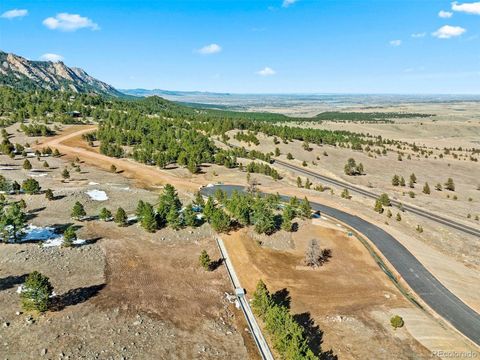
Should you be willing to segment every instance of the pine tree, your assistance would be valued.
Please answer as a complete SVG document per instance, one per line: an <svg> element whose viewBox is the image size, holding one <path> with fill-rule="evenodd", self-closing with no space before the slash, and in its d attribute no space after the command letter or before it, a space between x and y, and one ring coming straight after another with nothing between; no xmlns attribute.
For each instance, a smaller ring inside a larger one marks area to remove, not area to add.
<svg viewBox="0 0 480 360"><path fill-rule="evenodd" d="M31 170L32 168L32 166L29 160L27 159L26 158L23 164L23 169L27 170Z"/></svg>
<svg viewBox="0 0 480 360"><path fill-rule="evenodd" d="M292 231L292 225L293 227L292 221L295 217L295 213L291 205L286 205L283 210L282 217L282 229L289 232Z"/></svg>
<svg viewBox="0 0 480 360"><path fill-rule="evenodd" d="M211 221L210 220L215 210L215 206L213 198L210 196L209 196L205 205L204 210L203 208L203 213L207 221Z"/></svg>
<svg viewBox="0 0 480 360"><path fill-rule="evenodd" d="M36 271L34 271L28 275L27 279L23 285L20 295L22 307L25 311L34 311L43 312L47 311L50 303L50 299L53 292L53 287L50 282L49 278Z"/></svg>
<svg viewBox="0 0 480 360"><path fill-rule="evenodd" d="M146 231L154 233L157 228L157 223L155 213L152 205L148 203L145 203L143 208L142 211L140 221L141 226L142 226Z"/></svg>
<svg viewBox="0 0 480 360"><path fill-rule="evenodd" d="M391 206L391 203L388 194L384 193L378 198L378 199L384 207L385 206Z"/></svg>
<svg viewBox="0 0 480 360"><path fill-rule="evenodd" d="M423 193L426 194L430 194L430 188L428 182L426 182L423 188Z"/></svg>
<svg viewBox="0 0 480 360"><path fill-rule="evenodd" d="M400 184L400 179L398 175L394 175L392 179L392 185L395 186L399 186Z"/></svg>
<svg viewBox="0 0 480 360"><path fill-rule="evenodd" d="M192 204L188 204L183 212L183 221L185 225L185 226L194 227L197 225L197 221L196 214L193 209L193 205Z"/></svg>
<svg viewBox="0 0 480 360"><path fill-rule="evenodd" d="M107 208L103 207L100 211L99 215L99 219L103 221L107 221L111 219L112 217L112 213Z"/></svg>
<svg viewBox="0 0 480 360"><path fill-rule="evenodd" d="M119 207L116 212L114 219L115 223L119 226L123 227L127 225L127 221L128 221L126 212L125 211L123 208Z"/></svg>
<svg viewBox="0 0 480 360"><path fill-rule="evenodd" d="M75 230L72 226L70 226L64 231L63 238L62 247L71 247L73 246L73 242L77 239L77 236Z"/></svg>
<svg viewBox="0 0 480 360"><path fill-rule="evenodd" d="M113 164L111 164L110 169L110 170L112 173L116 173L117 171L117 167Z"/></svg>
<svg viewBox="0 0 480 360"><path fill-rule="evenodd" d="M417 179L414 173L413 172L410 176L410 182L415 183L417 182Z"/></svg>
<svg viewBox="0 0 480 360"><path fill-rule="evenodd" d="M271 296L265 284L262 280L259 280L257 284L255 292L253 293L253 297L251 303L252 311L262 319L264 319L267 312L271 306L273 302L272 301Z"/></svg>
<svg viewBox="0 0 480 360"><path fill-rule="evenodd" d="M202 251L199 257L199 262L202 267L207 271L211 271L212 270L211 265L211 260L206 250L202 250Z"/></svg>
<svg viewBox="0 0 480 360"><path fill-rule="evenodd" d="M32 178L29 178L24 181L23 180L22 187L23 191L28 194L35 194L39 192L41 188L37 180L36 180Z"/></svg>
<svg viewBox="0 0 480 360"><path fill-rule="evenodd" d="M312 215L312 209L310 203L307 198L306 196L301 202L299 208L299 214L302 218L306 219L310 219Z"/></svg>
<svg viewBox="0 0 480 360"><path fill-rule="evenodd" d="M381 213L379 214L383 213L384 210L383 207L382 203L378 198L375 203L374 210L376 212Z"/></svg>
<svg viewBox="0 0 480 360"><path fill-rule="evenodd" d="M397 213L396 218L397 221L401 221L402 219L400 213Z"/></svg>
<svg viewBox="0 0 480 360"><path fill-rule="evenodd" d="M435 188L437 191L442 191L442 185L439 183L437 183L437 186L436 184Z"/></svg>
<svg viewBox="0 0 480 360"><path fill-rule="evenodd" d="M49 168L50 167L48 162L46 161L43 162L43 167L45 168Z"/></svg>
<svg viewBox="0 0 480 360"><path fill-rule="evenodd" d="M63 172L62 170L62 177L65 181L66 180L70 178L70 173L67 168L64 168Z"/></svg>
<svg viewBox="0 0 480 360"><path fill-rule="evenodd" d="M205 206L205 202L201 193L200 192L196 192L195 197L194 204L199 207L204 208Z"/></svg>
<svg viewBox="0 0 480 360"><path fill-rule="evenodd" d="M51 189L48 189L45 191L45 195L46 199L50 201L54 200L54 195L52 190Z"/></svg>
<svg viewBox="0 0 480 360"><path fill-rule="evenodd" d="M300 177L297 177L297 186L298 188L302 188L303 187L302 180Z"/></svg>
<svg viewBox="0 0 480 360"><path fill-rule="evenodd" d="M215 209L212 214L210 218L210 223L212 227L215 231L220 233L224 232L228 232L230 229L231 224L231 220L229 216L221 209Z"/></svg>
<svg viewBox="0 0 480 360"><path fill-rule="evenodd" d="M71 217L74 219L79 220L83 217L87 215L86 214L84 207L81 203L77 201L74 205L72 209Z"/></svg>
<svg viewBox="0 0 480 360"><path fill-rule="evenodd" d="M171 207L169 211L166 216L166 220L168 225L172 227L173 229L178 230L181 226L182 225L178 210L174 207Z"/></svg>
<svg viewBox="0 0 480 360"><path fill-rule="evenodd" d="M8 237L13 238L13 242L17 242L18 238L26 224L26 215L22 210L18 203L13 203L5 210L0 222L0 224L7 233L7 235L4 240L8 241Z"/></svg>
<svg viewBox="0 0 480 360"><path fill-rule="evenodd" d="M447 182L443 185L445 185L445 189L446 189L450 191L455 191L455 186L454 182L452 178L448 178Z"/></svg>
<svg viewBox="0 0 480 360"><path fill-rule="evenodd" d="M405 187L406 185L406 183L404 178L403 175L400 179L400 186Z"/></svg>

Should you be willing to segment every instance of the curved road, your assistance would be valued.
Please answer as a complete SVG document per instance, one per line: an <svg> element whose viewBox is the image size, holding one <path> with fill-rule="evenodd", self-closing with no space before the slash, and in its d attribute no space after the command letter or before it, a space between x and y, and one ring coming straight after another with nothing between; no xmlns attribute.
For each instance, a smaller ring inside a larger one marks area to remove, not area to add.
<svg viewBox="0 0 480 360"><path fill-rule="evenodd" d="M405 247L392 236L382 229L375 225L370 223L363 219L340 210L317 203L311 202L312 208L347 224L352 228L366 236L376 247L408 284L413 291L431 308L451 324L460 332L480 347L480 315L463 302L436 279ZM217 185L200 189L203 195L213 195L214 191L219 188L230 194L235 190L244 191L245 187L232 185ZM282 201L288 201L291 197L281 196Z"/></svg>
<svg viewBox="0 0 480 360"><path fill-rule="evenodd" d="M379 195L369 191L342 181L337 180L317 173L285 162L284 161L275 159L274 164L277 164L289 169L336 186L342 187L370 198L377 199ZM408 205L402 204L404 210L436 222L475 236L480 237L480 229L475 228L441 216L419 208ZM398 207L401 203L395 200L391 200L392 204Z"/></svg>

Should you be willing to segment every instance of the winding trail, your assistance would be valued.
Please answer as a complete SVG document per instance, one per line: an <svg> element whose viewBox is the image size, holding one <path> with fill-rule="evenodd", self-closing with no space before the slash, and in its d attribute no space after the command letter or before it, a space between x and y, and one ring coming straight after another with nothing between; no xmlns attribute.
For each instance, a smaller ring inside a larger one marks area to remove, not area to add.
<svg viewBox="0 0 480 360"><path fill-rule="evenodd" d="M446 320L461 333L480 347L480 315L451 292L432 274L398 241L391 235L377 226L359 217L319 203L311 202L312 209L337 219L364 235L375 245L378 250L390 263L415 293L434 311ZM201 189L202 194L208 196L214 194L215 190L221 189L230 194L235 190L240 192L245 191L245 187L233 185L217 185L209 187ZM282 201L289 201L290 196L280 195Z"/></svg>

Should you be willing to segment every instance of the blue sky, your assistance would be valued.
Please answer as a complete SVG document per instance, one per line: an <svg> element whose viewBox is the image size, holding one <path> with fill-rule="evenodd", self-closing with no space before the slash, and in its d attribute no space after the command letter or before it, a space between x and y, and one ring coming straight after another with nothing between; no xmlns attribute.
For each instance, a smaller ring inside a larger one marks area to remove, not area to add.
<svg viewBox="0 0 480 360"><path fill-rule="evenodd" d="M437 0L316 0L283 0L207 1L158 0L154 1L104 0L33 1L1 0L0 5L0 48L34 60L62 58L67 65L81 67L90 74L119 88L153 88L248 93L465 93L480 94L480 2L456 2Z"/></svg>

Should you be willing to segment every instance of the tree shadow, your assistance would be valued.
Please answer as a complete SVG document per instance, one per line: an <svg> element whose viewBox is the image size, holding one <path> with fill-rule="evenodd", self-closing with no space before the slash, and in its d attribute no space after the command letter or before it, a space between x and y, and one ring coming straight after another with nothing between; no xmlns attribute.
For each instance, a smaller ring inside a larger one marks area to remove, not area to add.
<svg viewBox="0 0 480 360"><path fill-rule="evenodd" d="M40 208L36 208L29 211L30 214L32 214L40 212L46 209L46 207L38 207Z"/></svg>
<svg viewBox="0 0 480 360"><path fill-rule="evenodd" d="M53 199L54 200L60 200L66 197L66 195L55 195Z"/></svg>
<svg viewBox="0 0 480 360"><path fill-rule="evenodd" d="M338 356L334 354L332 349L326 351L322 351L323 335L323 331L316 325L309 312L293 315L295 321L303 328L304 334L307 341L308 346L317 357L322 360L337 360Z"/></svg>
<svg viewBox="0 0 480 360"><path fill-rule="evenodd" d="M49 307L51 311L60 311L64 309L69 306L72 306L83 303L87 301L91 298L97 296L102 289L107 285L105 284L99 284L90 286L72 289L63 294L56 296L52 298L51 303Z"/></svg>
<svg viewBox="0 0 480 360"><path fill-rule="evenodd" d="M321 265L325 264L326 263L331 259L332 255L332 250L330 249L323 249L321 255L320 259L321 261Z"/></svg>
<svg viewBox="0 0 480 360"><path fill-rule="evenodd" d="M102 239L102 237L96 237L89 239L85 240L85 242L81 244L77 244L73 246L77 247L80 247L88 245L94 244L98 241Z"/></svg>
<svg viewBox="0 0 480 360"><path fill-rule="evenodd" d="M223 258L219 258L219 259L210 263L210 269L211 271L215 271L217 269L223 264L224 260Z"/></svg>
<svg viewBox="0 0 480 360"><path fill-rule="evenodd" d="M64 224L55 224L51 225L52 229L53 227L56 233L63 233L67 228L72 227L75 229L73 230L77 230L83 227L81 225L77 225L73 223L66 223Z"/></svg>
<svg viewBox="0 0 480 360"><path fill-rule="evenodd" d="M270 296L272 300L276 305L285 307L288 309L290 309L291 302L291 298L288 289L284 288L282 289L277 291Z"/></svg>
<svg viewBox="0 0 480 360"><path fill-rule="evenodd" d="M24 274L22 275L13 275L5 277L0 279L0 291L6 290L11 288L17 285L23 284L27 278L28 274Z"/></svg>

